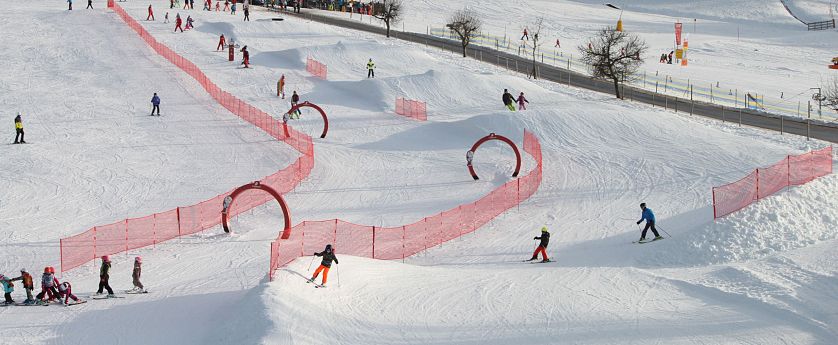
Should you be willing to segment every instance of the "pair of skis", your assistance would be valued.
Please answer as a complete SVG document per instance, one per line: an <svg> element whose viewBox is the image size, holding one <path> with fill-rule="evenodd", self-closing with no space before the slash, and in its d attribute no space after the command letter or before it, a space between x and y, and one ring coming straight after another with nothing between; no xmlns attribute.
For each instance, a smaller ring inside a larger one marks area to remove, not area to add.
<svg viewBox="0 0 838 345"><path fill-rule="evenodd" d="M650 240L642 240L634 241L631 243L636 244L643 244L652 242L665 239L662 237L658 238L654 238Z"/></svg>
<svg viewBox="0 0 838 345"><path fill-rule="evenodd" d="M306 279L307 283L309 283L313 284L315 288L326 288L326 286L321 284L316 283L313 279Z"/></svg>

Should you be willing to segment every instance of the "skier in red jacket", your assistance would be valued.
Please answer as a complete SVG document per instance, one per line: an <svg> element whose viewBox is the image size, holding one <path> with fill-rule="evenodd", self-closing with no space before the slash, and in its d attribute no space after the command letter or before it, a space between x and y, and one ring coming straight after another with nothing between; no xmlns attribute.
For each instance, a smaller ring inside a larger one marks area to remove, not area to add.
<svg viewBox="0 0 838 345"><path fill-rule="evenodd" d="M153 21L155 20L152 8L152 5L149 5L148 10L148 15L146 20L148 21L149 19Z"/></svg>
<svg viewBox="0 0 838 345"><path fill-rule="evenodd" d="M182 33L183 31L182 24L182 20L178 13L175 20L176 26L174 31L175 31L176 33L179 28Z"/></svg>
<svg viewBox="0 0 838 345"><path fill-rule="evenodd" d="M223 50L226 45L226 41L224 36L225 35L221 34L217 48L217 51Z"/></svg>

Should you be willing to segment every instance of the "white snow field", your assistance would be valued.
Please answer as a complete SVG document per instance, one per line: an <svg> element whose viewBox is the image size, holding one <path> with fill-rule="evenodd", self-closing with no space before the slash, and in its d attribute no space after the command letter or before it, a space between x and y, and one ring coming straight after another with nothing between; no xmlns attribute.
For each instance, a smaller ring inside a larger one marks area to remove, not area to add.
<svg viewBox="0 0 838 345"><path fill-rule="evenodd" d="M402 225L477 199L511 178L511 152L503 145L485 144L474 158L482 180L472 181L464 164L465 153L474 141L494 131L520 143L524 128L534 132L542 142L545 178L535 196L473 233L398 262L341 256L324 290L305 283L312 258L300 258L279 271L274 282L267 282L269 244L281 228L280 212L272 202L234 220L232 236L219 228L114 257L111 284L118 292L129 288L133 256L144 256L143 282L152 293L65 307L0 307L2 342L34 344L712 344L834 344L838 336L838 179L834 174L782 192L714 223L710 187L737 180L755 168L828 144L654 109L604 95L526 79L490 66L424 47L289 18L282 22L269 21L278 15L254 10L251 23L228 13L170 10L196 19L195 30L172 34L173 24L161 23L169 2L154 0L156 22L142 22L153 36L199 66L217 85L271 114L282 114L289 104L275 96L276 79L285 73L290 91L324 107L330 116L330 131L326 139L315 139L315 167L310 177L286 197L294 222L338 218L355 223L382 226ZM22 107L31 144L3 146L0 230L13 234L2 242L0 274L14 275L24 265L36 274L46 265L58 266L58 239L99 224L197 202L285 167L298 154L217 106L190 78L157 56L113 13L103 9L66 11L66 4L35 2L0 13L0 23L20 49L0 53L14 72L0 77L5 108ZM635 245L640 202L649 203L668 239L649 244ZM214 49L220 33L250 48L252 69L243 69ZM89 264L61 275L86 299L98 285L97 266ZM428 102L429 122L417 122L392 114L397 95ZM549 226L553 235L548 251L555 264L522 264L531 254L541 225ZM531 102L528 111L509 113L499 104L502 88L525 93ZM320 115L306 112L291 124L308 135L321 133ZM329 65L329 81L314 79L304 71L308 55ZM152 90L162 93L164 116L151 118L145 113ZM64 92L31 93L19 76L29 74L36 87L47 82ZM121 2L136 19L145 19L147 2ZM364 62L375 59L377 79L365 80ZM523 173L533 169L533 161L526 155Z"/></svg>

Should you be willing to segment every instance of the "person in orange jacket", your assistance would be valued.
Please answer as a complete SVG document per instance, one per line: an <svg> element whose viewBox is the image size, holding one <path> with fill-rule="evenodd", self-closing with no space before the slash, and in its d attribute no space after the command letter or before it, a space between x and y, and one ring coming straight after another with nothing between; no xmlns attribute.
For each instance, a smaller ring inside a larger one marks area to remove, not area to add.
<svg viewBox="0 0 838 345"><path fill-rule="evenodd" d="M323 286L327 283L328 273L331 267L333 260L336 264L340 264L334 253L331 244L327 244L323 252L315 253L313 255L323 258L319 267L318 267L309 281L309 282L313 282L318 276L323 271L323 276L321 285Z"/></svg>
<svg viewBox="0 0 838 345"><path fill-rule="evenodd" d="M285 84L285 77L283 73L277 83L277 96L282 98L283 100L285 96L284 88Z"/></svg>

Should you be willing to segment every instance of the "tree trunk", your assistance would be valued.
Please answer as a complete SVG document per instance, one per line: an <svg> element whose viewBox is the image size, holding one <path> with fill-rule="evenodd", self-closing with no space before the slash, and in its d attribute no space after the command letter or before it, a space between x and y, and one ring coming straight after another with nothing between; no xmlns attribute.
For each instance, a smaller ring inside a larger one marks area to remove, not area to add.
<svg viewBox="0 0 838 345"><path fill-rule="evenodd" d="M386 37L389 38L390 36L390 24L389 20L385 20L386 28Z"/></svg>
<svg viewBox="0 0 838 345"><path fill-rule="evenodd" d="M613 78L612 79L614 84L616 97L619 99L622 99L622 96L620 92L619 83L619 79L615 77Z"/></svg>
<svg viewBox="0 0 838 345"><path fill-rule="evenodd" d="M466 44L462 46L463 50L464 51L462 51L464 59L466 56L467 58L467 44Z"/></svg>

